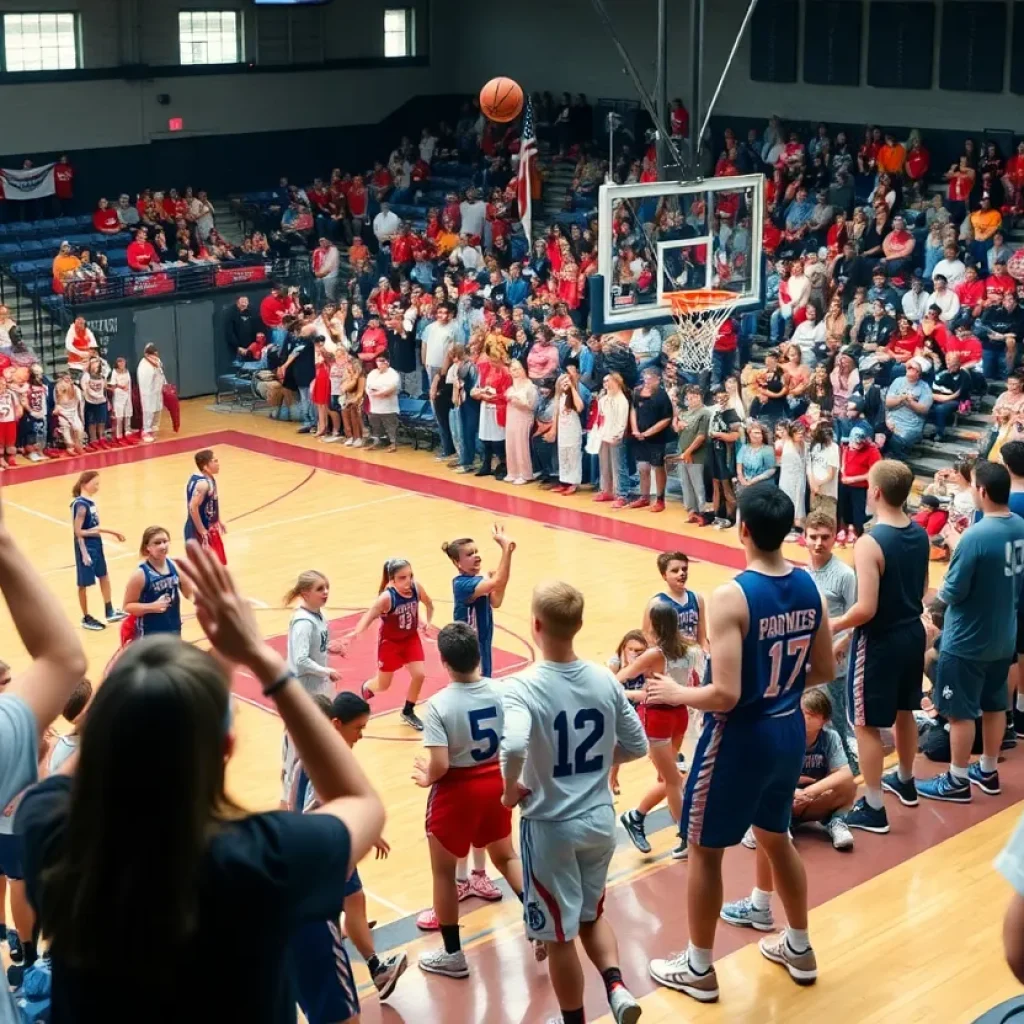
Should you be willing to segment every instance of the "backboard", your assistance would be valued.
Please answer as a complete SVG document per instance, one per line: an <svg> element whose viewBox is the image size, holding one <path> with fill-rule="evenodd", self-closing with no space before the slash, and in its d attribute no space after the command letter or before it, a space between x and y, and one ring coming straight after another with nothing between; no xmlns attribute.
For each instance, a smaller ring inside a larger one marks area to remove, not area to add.
<svg viewBox="0 0 1024 1024"><path fill-rule="evenodd" d="M737 314L763 306L762 224L764 213L764 177L760 174L712 178L687 182L657 182L623 185L604 184L599 190L599 268L590 285L591 319L596 334L673 322L667 294L677 290L702 288L727 290L738 295Z"/></svg>

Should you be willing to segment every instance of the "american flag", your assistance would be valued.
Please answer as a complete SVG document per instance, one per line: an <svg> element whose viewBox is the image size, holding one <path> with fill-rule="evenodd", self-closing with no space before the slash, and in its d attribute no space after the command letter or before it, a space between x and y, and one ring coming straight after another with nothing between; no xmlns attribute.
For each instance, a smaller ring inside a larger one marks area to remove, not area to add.
<svg viewBox="0 0 1024 1024"><path fill-rule="evenodd" d="M517 196L520 218L528 242L532 247L532 175L533 163L537 155L533 110L531 102L527 98L525 109L521 141L517 183Z"/></svg>

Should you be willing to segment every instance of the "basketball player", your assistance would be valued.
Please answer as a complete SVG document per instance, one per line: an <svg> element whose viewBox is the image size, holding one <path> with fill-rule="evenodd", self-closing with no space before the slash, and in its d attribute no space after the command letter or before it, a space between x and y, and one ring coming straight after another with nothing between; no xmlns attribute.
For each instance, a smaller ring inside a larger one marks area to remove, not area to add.
<svg viewBox="0 0 1024 1024"><path fill-rule="evenodd" d="M924 594L928 585L929 545L926 531L907 516L903 507L913 484L912 470L902 461L886 459L874 464L868 473L867 508L876 518L871 532L857 539L854 549L854 564L857 575L857 601L848 611L831 622L835 634L854 626L847 672L847 710L856 735L859 762L866 790L847 816L847 827L888 834L890 828L883 802L883 789L894 793L905 806L916 806L919 800L912 770L918 745L918 732L913 712L919 709L926 642L922 616ZM883 777L883 748L879 729L893 727L900 766Z"/></svg>
<svg viewBox="0 0 1024 1024"><path fill-rule="evenodd" d="M126 585L123 607L128 616L121 624L122 647L137 638L165 633L182 634L181 596L191 600L193 595L192 583L179 575L176 565L168 556L170 538L167 530L159 526L150 526L144 531L140 547L140 554L144 559L129 579Z"/></svg>
<svg viewBox="0 0 1024 1024"><path fill-rule="evenodd" d="M502 551L498 569L485 575L481 573L482 560L476 543L470 538L462 538L442 545L442 549L460 573L453 579L454 621L469 623L478 634L481 657L481 669L483 676L490 678L493 674L492 653L494 624L493 610L501 607L510 576L511 558L516 546L515 542L505 534L503 526L496 524L492 527L491 535Z"/></svg>
<svg viewBox="0 0 1024 1024"><path fill-rule="evenodd" d="M227 563L222 537L227 531L220 518L218 493L215 478L219 471L219 461L213 451L206 449L196 453L194 459L199 472L191 476L186 487L187 516L184 533L186 543L190 539L198 539L203 545L211 548L223 565Z"/></svg>
<svg viewBox="0 0 1024 1024"><path fill-rule="evenodd" d="M1009 695L1013 703L1012 725L1014 738L1024 738L1024 688L1021 684L1021 657L1024 653L1024 600L1018 606L1016 657L1009 673L1008 682ZM1008 504L1011 512L1024 518L1024 442L1013 441L1005 443L1000 450L999 457L1010 474L1011 482L1011 490Z"/></svg>
<svg viewBox="0 0 1024 1024"><path fill-rule="evenodd" d="M799 705L805 686L829 681L834 675L834 659L825 603L808 573L787 563L781 553L782 542L794 525L794 507L790 498L772 483L764 482L747 487L739 498L740 532L748 568L715 592L709 609L713 679L702 687L682 687L662 677L655 686L658 703L670 700L706 712L704 730L696 750L686 789L683 819L690 851L687 896L690 941L688 950L671 959L650 961L649 970L657 981L703 1002L717 1001L719 992L712 956L716 927L723 904L722 859L726 847L737 845L751 824L760 847L767 856L789 921L785 933L761 941L761 954L784 967L796 982L808 985L817 979L816 957L808 939L806 873L788 834L805 752L805 724Z"/></svg>
<svg viewBox="0 0 1024 1024"><path fill-rule="evenodd" d="M689 560L685 553L677 550L660 553L657 559L657 568L666 585L667 591L659 592L654 599L666 602L677 611L679 619L679 631L697 641L704 650L708 649L705 602L701 596L687 588ZM649 630L649 612L645 609L644 630Z"/></svg>
<svg viewBox="0 0 1024 1024"><path fill-rule="evenodd" d="M424 743L429 757L417 759L413 779L419 786L432 788L427 807L426 825L433 875L434 906L444 948L421 954L418 964L423 971L459 978L468 977L469 970L459 937L457 863L468 856L471 847L486 848L493 863L518 895L523 891L522 866L511 842L511 810L501 805L502 787L498 750L503 721L500 687L480 673L480 652L476 632L468 625L457 621L443 628L437 638L439 655L451 682L428 701L424 718ZM542 943L534 945L538 960L547 956Z"/></svg>
<svg viewBox="0 0 1024 1024"><path fill-rule="evenodd" d="M575 941L579 935L590 960L601 973L616 1024L636 1024L641 1008L622 982L616 939L602 912L608 869L615 847L615 818L609 781L612 763L639 759L647 753L647 743L639 719L612 673L605 667L578 659L572 644L583 623L584 595L564 582L538 584L532 596L532 634L544 660L510 679L504 690L504 734L500 745L505 807L521 806L520 846L523 863L525 920L528 937L547 943L551 980L562 1014L549 1024L584 1024L584 981Z"/></svg>

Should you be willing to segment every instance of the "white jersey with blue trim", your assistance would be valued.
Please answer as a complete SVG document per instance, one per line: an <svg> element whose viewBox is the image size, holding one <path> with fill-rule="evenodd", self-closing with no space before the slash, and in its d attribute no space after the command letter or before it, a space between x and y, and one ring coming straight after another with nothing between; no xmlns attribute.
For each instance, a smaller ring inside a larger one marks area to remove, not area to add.
<svg viewBox="0 0 1024 1024"><path fill-rule="evenodd" d="M525 759L520 782L529 792L520 803L522 816L539 820L563 820L578 817L595 808L612 802L609 778L616 746L621 746L635 758L648 751L644 730L622 687L607 668L588 661L578 660L566 663L542 662L504 681L505 732L500 746L503 772L509 759Z"/></svg>
<svg viewBox="0 0 1024 1024"><path fill-rule="evenodd" d="M423 716L425 748L444 747L448 749L450 767L460 768L474 767L496 761L504 720L502 693L504 687L485 677L474 683L451 682L428 701Z"/></svg>

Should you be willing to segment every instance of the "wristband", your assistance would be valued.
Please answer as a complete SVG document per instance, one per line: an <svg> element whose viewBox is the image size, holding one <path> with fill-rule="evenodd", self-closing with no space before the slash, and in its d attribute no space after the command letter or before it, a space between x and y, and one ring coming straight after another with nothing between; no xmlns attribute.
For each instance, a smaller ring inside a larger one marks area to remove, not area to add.
<svg viewBox="0 0 1024 1024"><path fill-rule="evenodd" d="M293 674L289 670L285 670L281 675L268 686L262 689L262 694L266 697L271 697L275 695L287 684L289 680L293 678Z"/></svg>

